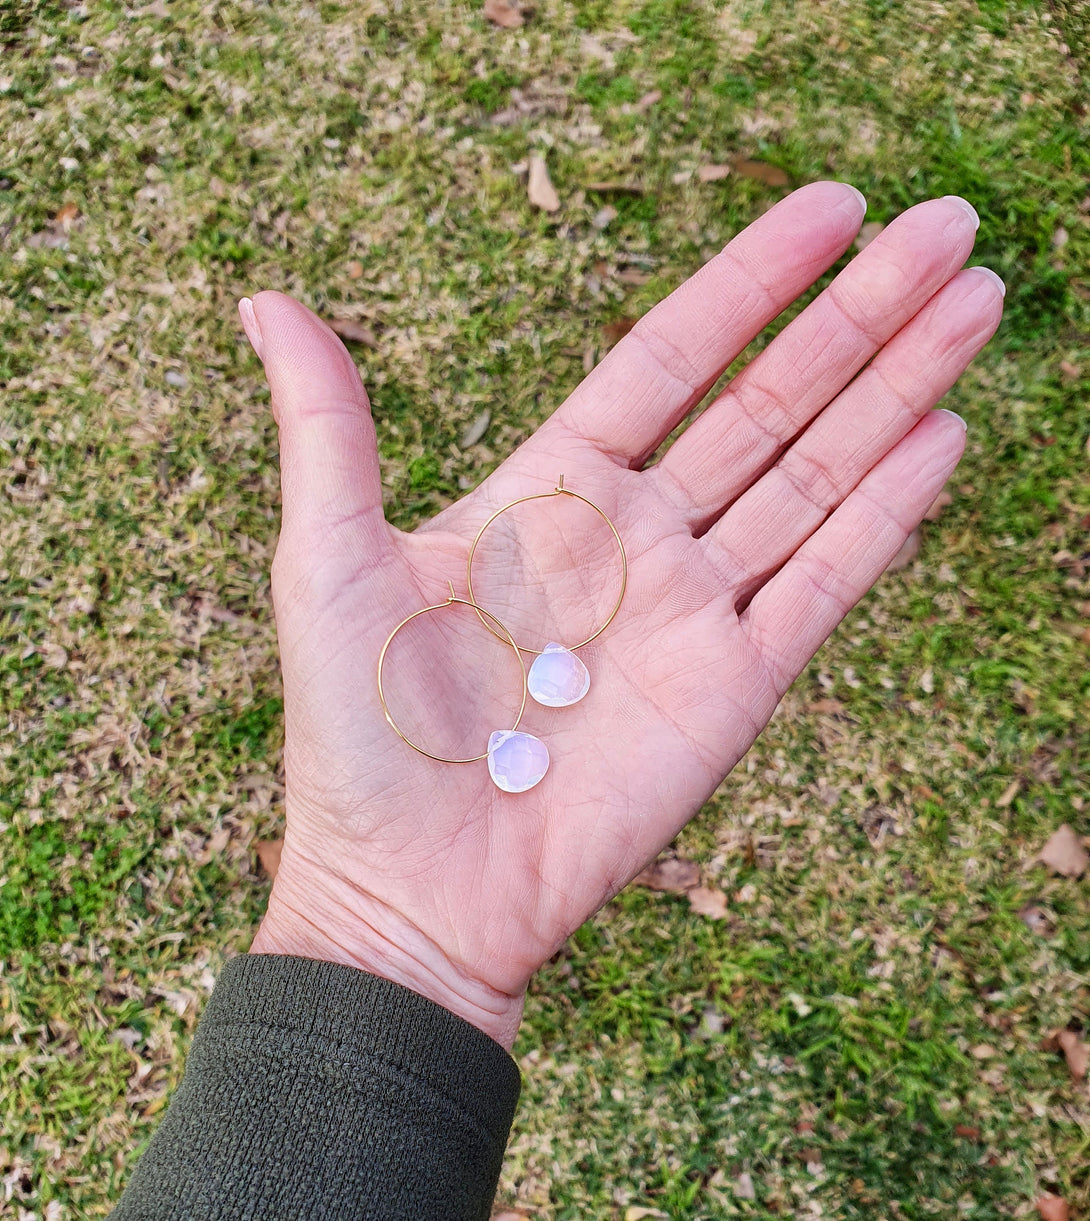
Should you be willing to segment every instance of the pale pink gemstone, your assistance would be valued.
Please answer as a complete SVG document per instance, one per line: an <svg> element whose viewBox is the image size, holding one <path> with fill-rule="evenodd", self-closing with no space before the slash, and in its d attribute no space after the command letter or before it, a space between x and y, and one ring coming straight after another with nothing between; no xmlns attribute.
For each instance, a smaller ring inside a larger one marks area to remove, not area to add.
<svg viewBox="0 0 1090 1221"><path fill-rule="evenodd" d="M565 707L575 704L587 694L590 686L589 672L581 660L570 650L552 641L532 663L527 680L529 693L537 703L550 707Z"/></svg>
<svg viewBox="0 0 1090 1221"><path fill-rule="evenodd" d="M505 792L516 793L524 792L535 786L545 775L550 762L547 748L542 741L530 734L513 731L495 731L490 736L488 744L488 766L491 777L496 785Z"/></svg>

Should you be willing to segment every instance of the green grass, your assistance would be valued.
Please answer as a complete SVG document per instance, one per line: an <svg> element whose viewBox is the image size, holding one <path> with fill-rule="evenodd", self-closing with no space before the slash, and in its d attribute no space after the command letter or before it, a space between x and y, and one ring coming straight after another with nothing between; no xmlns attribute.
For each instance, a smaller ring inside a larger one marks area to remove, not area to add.
<svg viewBox="0 0 1090 1221"><path fill-rule="evenodd" d="M881 582L801 679L759 744L677 845L733 898L725 921L697 917L683 899L630 889L586 926L534 982L518 1048L526 1084L500 1197L542 1218L622 1217L631 1205L672 1217L987 1218L1029 1215L1042 1188L1090 1211L1088 1093L1041 1042L1059 1026L1090 1027L1090 910L1086 885L1026 864L1062 820L1087 834L1087 397L1090 390L1086 93L1076 69L1090 45L1080 6L1007 1L772 5L742 0L544 0L522 31L496 31L474 5L250 4L135 9L109 1L91 6L9 3L0 14L0 644L0 1175L12 1188L0 1216L103 1217L179 1077L198 1013L224 956L245 949L268 894L252 846L280 829L282 711L267 579L277 522L276 438L260 373L233 315L237 296L273 286L374 330L378 348L355 351L372 394L391 521L409 527L479 480L550 412L608 346L605 324L639 314L784 192L738 176L702 185L695 170L743 156L781 167L794 185L831 175L860 185L878 222L933 194L964 193L982 214L977 256L1009 284L1001 332L949 398L969 422L969 451L915 564ZM563 205L553 217L531 209L515 165L543 149ZM458 438L485 408L493 418L481 443L463 451ZM1032 932L1018 914L1030 903L1046 911L1053 931ZM65 231L52 218L70 202L81 214ZM591 223L607 202L618 212L603 230Z"/></svg>

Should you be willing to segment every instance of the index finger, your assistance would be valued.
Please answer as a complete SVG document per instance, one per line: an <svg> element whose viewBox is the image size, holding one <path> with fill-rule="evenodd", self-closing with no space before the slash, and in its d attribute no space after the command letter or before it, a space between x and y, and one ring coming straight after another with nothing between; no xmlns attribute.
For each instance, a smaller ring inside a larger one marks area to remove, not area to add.
<svg viewBox="0 0 1090 1221"><path fill-rule="evenodd" d="M642 318L631 331L590 374L549 421L586 440L624 465L638 467L703 397L726 368L756 335L839 258L856 236L867 205L861 193L847 184L821 181L796 190L740 233L715 257Z"/></svg>

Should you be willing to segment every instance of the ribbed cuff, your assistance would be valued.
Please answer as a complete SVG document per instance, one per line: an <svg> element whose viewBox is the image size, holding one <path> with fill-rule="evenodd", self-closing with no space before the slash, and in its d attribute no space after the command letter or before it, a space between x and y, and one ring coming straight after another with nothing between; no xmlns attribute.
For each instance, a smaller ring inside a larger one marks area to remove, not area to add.
<svg viewBox="0 0 1090 1221"><path fill-rule="evenodd" d="M432 1088L438 1088L494 1138L507 1139L519 1091L519 1071L513 1059L500 1045L467 1021L414 992L392 982L344 965L281 955L246 954L229 961L221 973L197 1035L253 1024L349 1047L356 1056L373 1059L418 1076Z"/></svg>
<svg viewBox="0 0 1090 1221"><path fill-rule="evenodd" d="M184 1081L114 1215L120 1221L133 1219L274 1218L472 1219L487 1218L519 1092L519 1070L505 1050L473 1025L406 988L343 965L277 955L242 955L225 965L195 1036Z"/></svg>

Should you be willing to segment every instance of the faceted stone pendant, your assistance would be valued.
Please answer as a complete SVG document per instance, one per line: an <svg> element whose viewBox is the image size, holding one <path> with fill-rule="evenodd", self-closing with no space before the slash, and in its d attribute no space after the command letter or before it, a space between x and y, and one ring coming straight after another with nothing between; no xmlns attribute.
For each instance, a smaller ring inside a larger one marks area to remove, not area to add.
<svg viewBox="0 0 1090 1221"><path fill-rule="evenodd" d="M558 643L550 642L532 664L527 679L529 693L536 702L547 707L567 707L580 701L589 691L590 677L586 665L571 651Z"/></svg>
<svg viewBox="0 0 1090 1221"><path fill-rule="evenodd" d="M544 743L533 735L513 730L492 732L488 744L488 766L491 777L498 788L506 792L515 793L524 792L535 786L545 775L550 762L548 751Z"/></svg>

